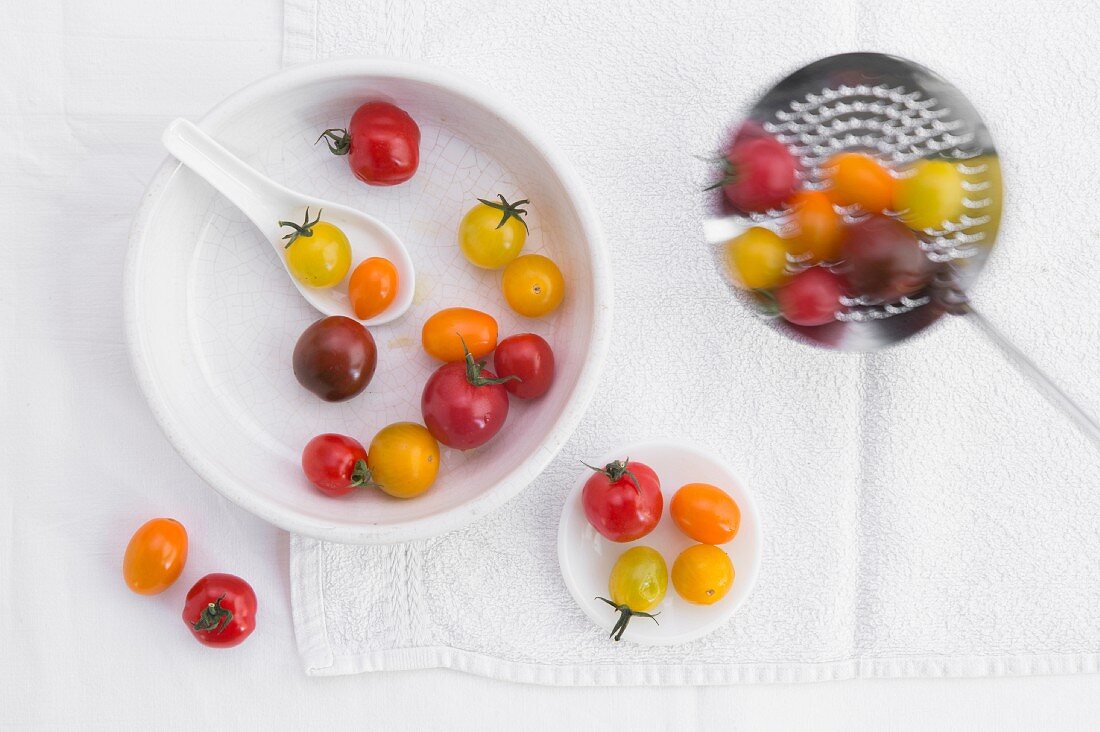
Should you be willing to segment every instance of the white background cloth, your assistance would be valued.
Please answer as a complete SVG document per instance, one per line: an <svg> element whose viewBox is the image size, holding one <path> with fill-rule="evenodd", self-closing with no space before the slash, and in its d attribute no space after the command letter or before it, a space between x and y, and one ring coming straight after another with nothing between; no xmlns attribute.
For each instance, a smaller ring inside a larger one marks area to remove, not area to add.
<svg viewBox="0 0 1100 732"><path fill-rule="evenodd" d="M198 117L228 93L280 66L282 55L283 4L122 0L108 5L2 0L0 10L4 54L0 74L0 216L4 224L0 286L0 599L0 726L13 727L190 728L219 719L254 728L331 729L335 724L370 728L485 729L528 719L528 728L644 727L847 728L873 726L920 729L948 723L971 728L1093 727L1100 704L1100 676L854 682L746 687L578 689L515 685L444 671L311 679L302 674L292 632L287 575L287 536L222 500L190 471L159 432L130 375L122 329L120 285L129 222L149 178L163 157L158 134L173 116ZM234 652L215 652L195 644L179 618L183 595L195 578L218 569L248 577L260 596L260 630ZM177 586L155 599L133 596L122 585L118 565L131 530L155 514L175 516L187 525L193 541L188 567ZM1083 88L1095 87L1095 65L1069 70ZM1095 16L1073 18L1072 33L1095 33Z"/></svg>
<svg viewBox="0 0 1100 732"><path fill-rule="evenodd" d="M532 115L573 158L606 228L617 306L608 367L590 410L560 454L523 494L497 512L460 531L393 549L292 543L294 596L304 664L316 674L445 665L505 679L565 683L715 683L881 676L1021 674L1095 670L1099 665L1100 454L963 319L951 318L900 346L872 354L831 354L779 338L733 300L698 233L706 211L707 165L697 158L718 149L744 107L781 73L830 53L873 47L923 61L960 85L986 117L1003 159L1009 194L1000 245L974 296L977 305L1094 412L1100 403L1088 387L1100 380L1100 305L1091 286L1100 276L1094 221L1063 210L1087 210L1099 181L1097 157L1074 143L1075 131L1091 128L1096 111L1086 92L1094 38L1076 29L1075 16L1021 5L1012 17L981 3L938 2L918 4L770 2L636 4L563 0L519 15L427 0L293 0L297 19L288 28L288 61L347 55L392 54L449 66L480 80ZM609 644L565 592L555 557L557 516L584 460L653 436L685 439L727 460L756 497L764 528L764 560L755 592L731 622L693 643L661 648ZM1008 65L999 52L1024 28L1028 36ZM1045 50L1056 43L1065 66L1052 70ZM813 10L820 13L813 23L779 23ZM576 30L599 28L598 42Z"/></svg>

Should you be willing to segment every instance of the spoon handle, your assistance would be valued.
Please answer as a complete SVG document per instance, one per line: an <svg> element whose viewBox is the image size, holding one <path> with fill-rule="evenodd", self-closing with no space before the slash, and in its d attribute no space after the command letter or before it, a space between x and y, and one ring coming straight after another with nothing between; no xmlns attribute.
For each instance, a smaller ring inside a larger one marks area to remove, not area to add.
<svg viewBox="0 0 1100 732"><path fill-rule="evenodd" d="M279 233L278 219L297 216L295 197L289 190L261 174L238 158L188 120L178 117L165 130L162 140L169 152L182 163L208 182L250 218L257 227L272 241L277 241Z"/></svg>
<svg viewBox="0 0 1100 732"><path fill-rule="evenodd" d="M1009 341L1005 335L976 310L968 306L965 313L969 320L992 342L999 347L1018 370L1030 379L1051 404L1061 409L1063 413L1073 419L1082 432L1100 448L1100 426L1093 417L1084 410L1052 381L1035 363Z"/></svg>

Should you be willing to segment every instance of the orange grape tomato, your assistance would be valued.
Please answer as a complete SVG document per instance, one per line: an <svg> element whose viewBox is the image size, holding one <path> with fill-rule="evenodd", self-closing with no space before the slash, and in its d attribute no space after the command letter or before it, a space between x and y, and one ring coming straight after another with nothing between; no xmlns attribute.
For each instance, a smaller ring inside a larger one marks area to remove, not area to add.
<svg viewBox="0 0 1100 732"><path fill-rule="evenodd" d="M145 523L134 533L126 549L123 564L123 576L130 589L137 594L150 595L158 594L168 588L180 575L186 562L188 550L188 536L182 524L172 518L156 518Z"/></svg>
<svg viewBox="0 0 1100 732"><path fill-rule="evenodd" d="M424 324L422 331L422 344L425 351L434 358L444 362L461 361L466 356L462 341L476 359L489 355L497 345L498 328L496 320L486 313L468 308L456 307L442 310L431 316Z"/></svg>
<svg viewBox="0 0 1100 732"><path fill-rule="evenodd" d="M684 534L697 541L707 544L721 544L731 541L738 533L740 521L740 510L736 502L725 492L716 486L705 483L689 483L677 490L670 503L670 512L676 524Z"/></svg>
<svg viewBox="0 0 1100 732"><path fill-rule="evenodd" d="M840 256L843 229L841 216L836 212L830 199L825 193L818 191L801 191L794 196L791 202L793 213L794 233L791 239L790 248L795 255L809 255L809 262L834 261Z"/></svg>
<svg viewBox="0 0 1100 732"><path fill-rule="evenodd" d="M695 604L708 605L718 602L727 594L734 581L735 571L733 564L729 557L721 548L708 544L697 544L685 549L676 559L671 570L671 579L675 590L684 600Z"/></svg>
<svg viewBox="0 0 1100 732"><path fill-rule="evenodd" d="M398 287L398 273L396 267L390 260L380 257L371 257L358 264L350 277L348 289L350 301L357 318L364 320L372 318L382 313L394 301Z"/></svg>
<svg viewBox="0 0 1100 732"><path fill-rule="evenodd" d="M826 192L834 203L845 207L857 205L866 213L878 213L893 207L896 185L896 181L887 168L874 158L866 154L848 152L838 154L829 159L825 165L826 179L829 185Z"/></svg>

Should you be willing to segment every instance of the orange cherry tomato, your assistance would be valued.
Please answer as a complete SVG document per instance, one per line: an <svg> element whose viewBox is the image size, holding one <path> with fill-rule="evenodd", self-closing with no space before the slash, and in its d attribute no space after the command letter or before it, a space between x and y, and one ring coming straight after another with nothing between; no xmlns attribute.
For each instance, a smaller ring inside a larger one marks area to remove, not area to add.
<svg viewBox="0 0 1100 732"><path fill-rule="evenodd" d="M398 272L393 263L387 259L380 257L371 257L358 264L350 277L348 288L349 296L356 317L362 320L370 319L382 313L394 301L398 287Z"/></svg>
<svg viewBox="0 0 1100 732"><path fill-rule="evenodd" d="M830 186L826 191L833 202L844 207L858 205L866 213L878 213L893 207L896 187L896 181L889 171L874 158L866 154L849 152L835 155L826 164L826 176Z"/></svg>
<svg viewBox="0 0 1100 732"><path fill-rule="evenodd" d="M683 599L694 604L708 605L718 602L727 594L734 581L735 571L733 564L729 557L721 548L708 544L696 544L684 550L673 563L671 577L674 588Z"/></svg>
<svg viewBox="0 0 1100 732"><path fill-rule="evenodd" d="M790 250L797 255L810 255L810 262L832 261L840 256L843 230L841 217L836 211L828 195L819 191L803 191L796 194L791 201L795 231L790 243Z"/></svg>
<svg viewBox="0 0 1100 732"><path fill-rule="evenodd" d="M424 324L422 331L422 344L425 351L434 358L445 362L462 361L465 356L463 341L473 356L479 358L489 355L497 345L498 328L496 320L486 313L468 308L457 307L442 310L431 316Z"/></svg>
<svg viewBox="0 0 1100 732"><path fill-rule="evenodd" d="M156 518L145 523L134 533L126 549L123 564L123 576L130 589L137 594L150 595L158 594L168 588L180 575L186 562L188 547L188 536L182 524L172 518Z"/></svg>
<svg viewBox="0 0 1100 732"><path fill-rule="evenodd" d="M677 490L670 503L670 512L676 524L684 534L697 541L706 544L721 544L731 541L738 533L740 521L740 510L736 502L726 493L716 486L705 483L689 483Z"/></svg>

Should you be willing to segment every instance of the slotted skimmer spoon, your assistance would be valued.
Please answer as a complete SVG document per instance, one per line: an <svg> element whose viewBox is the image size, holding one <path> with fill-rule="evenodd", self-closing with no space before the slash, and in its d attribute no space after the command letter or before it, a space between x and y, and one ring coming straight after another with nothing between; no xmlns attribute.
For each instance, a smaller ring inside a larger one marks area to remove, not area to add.
<svg viewBox="0 0 1100 732"><path fill-rule="evenodd" d="M945 314L963 315L991 340L1034 385L1100 447L1100 425L972 306L967 295L994 246L1000 220L1002 193L999 161L991 136L976 110L957 88L925 67L897 57L873 53L848 53L824 58L795 71L766 93L750 111L744 123L756 125L786 145L799 161L803 187L818 190L825 187L825 163L836 153L847 151L868 152L897 168L928 157L953 161L964 182L964 213L956 220L918 234L926 257L940 265L937 275L925 290L891 303L860 298L844 299L847 310L826 326L800 327L775 316L768 322L793 339L828 348L851 351L872 351L900 341L926 328ZM716 215L704 223L707 243L720 246L756 223L781 230L789 224L787 211L732 215L724 206L716 205ZM734 288L747 305L760 311L762 301L746 290ZM843 211L846 222L860 217L859 212ZM802 266L791 257L791 269Z"/></svg>

